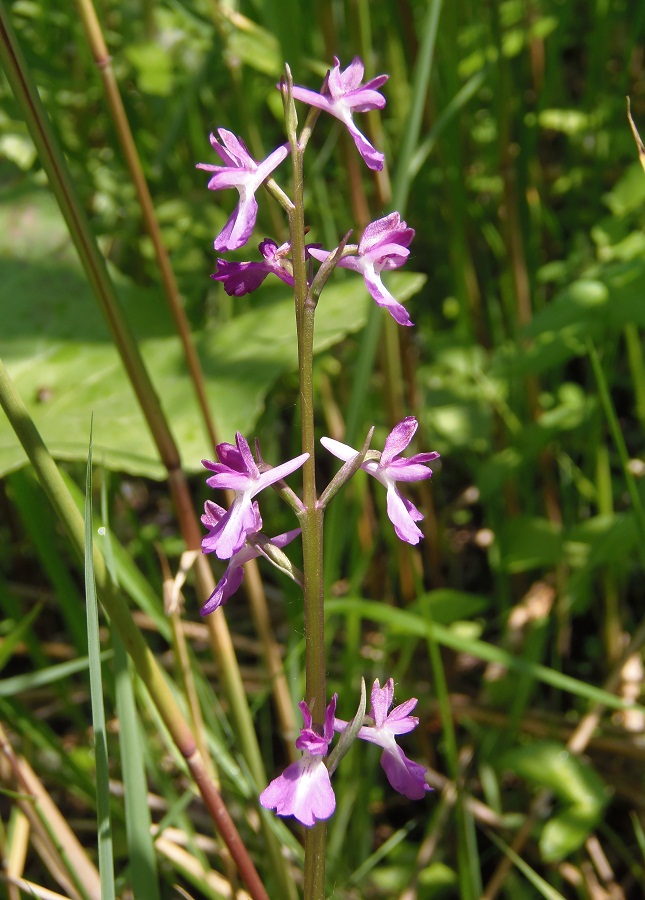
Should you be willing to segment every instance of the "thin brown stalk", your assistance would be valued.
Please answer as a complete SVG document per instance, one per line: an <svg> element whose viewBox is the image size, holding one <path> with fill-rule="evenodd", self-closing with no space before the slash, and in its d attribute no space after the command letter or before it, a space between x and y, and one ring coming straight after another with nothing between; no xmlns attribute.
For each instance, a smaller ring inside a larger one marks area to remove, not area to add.
<svg viewBox="0 0 645 900"><path fill-rule="evenodd" d="M125 161L134 185L145 225L153 246L162 284L181 344L198 402L200 411L214 450L220 441L207 398L203 373L182 303L174 273L163 239L149 189L112 66L111 59L92 0L77 0L77 4L92 53L103 82L107 103L113 119ZM270 622L266 597L256 560L252 560L247 565L245 588L250 601L255 624L264 647L264 655L283 732L290 735L296 728L293 707ZM292 743L287 742L288 752L294 754Z"/></svg>
<svg viewBox="0 0 645 900"><path fill-rule="evenodd" d="M173 580L166 556L159 552L160 563L163 575L164 610L170 621L173 651L173 658L179 682L182 686L186 702L189 719L198 749L204 760L213 783L220 789L220 785L215 766L207 749L203 718L198 697L188 650L188 644L181 620L182 606L181 590L187 573L191 567L195 551L182 554L179 571Z"/></svg>
<svg viewBox="0 0 645 900"><path fill-rule="evenodd" d="M108 105L126 164L134 185L145 225L153 246L163 288L181 343L204 423L214 447L218 442L215 426L206 395L203 372L192 338L189 324L181 300L174 272L165 246L152 199L112 66L111 59L92 0L77 0L77 6L94 59L102 80Z"/></svg>

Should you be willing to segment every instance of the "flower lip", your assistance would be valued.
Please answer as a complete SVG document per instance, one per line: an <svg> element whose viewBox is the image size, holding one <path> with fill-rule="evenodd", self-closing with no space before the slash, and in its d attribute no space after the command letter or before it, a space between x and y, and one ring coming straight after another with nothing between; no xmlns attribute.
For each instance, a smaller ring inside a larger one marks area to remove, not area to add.
<svg viewBox="0 0 645 900"><path fill-rule="evenodd" d="M312 728L313 718L307 702L303 701L299 704L303 717L303 726L295 746L304 751L302 757L287 767L284 772L270 783L260 796L260 804L269 809L275 809L277 814L283 816L292 815L306 827L312 827L317 821L329 818L334 812L336 803L329 772L323 759L327 752L334 733L334 720L337 698L335 693L325 711L325 719L322 736Z"/></svg>

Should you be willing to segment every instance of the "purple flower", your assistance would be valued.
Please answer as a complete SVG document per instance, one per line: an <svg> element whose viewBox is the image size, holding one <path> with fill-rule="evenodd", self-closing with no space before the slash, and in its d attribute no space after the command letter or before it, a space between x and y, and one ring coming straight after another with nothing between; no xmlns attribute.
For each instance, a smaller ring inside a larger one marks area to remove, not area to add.
<svg viewBox="0 0 645 900"><path fill-rule="evenodd" d="M384 162L384 155L376 150L353 122L353 112L364 112L374 109L382 109L385 105L385 98L377 91L388 79L389 75L379 75L361 87L361 83L364 73L364 66L362 61L357 55L342 73L338 58L334 58L334 66L329 73L327 91L324 95L299 86L293 86L293 97L328 112L343 122L347 127L361 156L371 170L382 170Z"/></svg>
<svg viewBox="0 0 645 900"><path fill-rule="evenodd" d="M225 603L238 589L243 579L244 573L244 563L261 555L264 548L268 546L283 548L300 534L300 529L295 529L272 538L259 533L262 524L257 502L253 502L253 511L255 516L254 545L247 543L231 557L224 574L218 583L215 589L200 611L201 616L206 616ZM209 534L201 541L205 552L210 552L211 536L226 513L225 509L212 501L207 500L205 504L205 512L201 519L202 523L209 529Z"/></svg>
<svg viewBox="0 0 645 900"><path fill-rule="evenodd" d="M438 452L420 453L408 458L399 458L401 454L409 444L418 426L417 419L410 415L396 425L387 437L382 454L370 450L361 467L387 487L387 513L399 538L411 544L417 544L424 535L415 523L422 520L423 516L411 501L401 496L396 481L416 481L429 478L433 474L427 463L440 457ZM352 460L358 452L347 445L324 436L320 441L330 453L344 461Z"/></svg>
<svg viewBox="0 0 645 900"><path fill-rule="evenodd" d="M287 145L282 145L275 150L261 163L257 163L250 155L244 143L228 130L221 128L217 130L222 143L211 133L210 140L214 149L226 165L220 166L199 163L197 167L214 173L208 184L208 189L215 190L230 188L236 188L240 196L239 202L223 229L214 241L214 249L221 252L236 249L246 244L255 224L258 207L254 194L259 187L288 155Z"/></svg>
<svg viewBox="0 0 645 900"><path fill-rule="evenodd" d="M395 790L412 800L421 799L430 788L425 781L425 767L407 758L396 742L395 736L412 731L418 724L418 718L408 714L414 709L418 702L416 698L411 698L388 713L393 701L394 691L394 683L391 677L381 689L379 679L375 680L371 693L371 706L369 714L375 725L362 726L358 732L357 737L378 745L383 748L381 763L390 784ZM345 720L335 719L334 728L340 732L344 731L348 724Z"/></svg>
<svg viewBox="0 0 645 900"><path fill-rule="evenodd" d="M291 262L288 256L291 252L291 245L287 242L279 247L273 240L266 239L259 244L259 249L264 258L264 262L230 262L223 259L217 259L217 272L210 277L214 280L222 282L226 293L230 296L242 296L253 291L258 288L269 274L273 273L290 286L294 285Z"/></svg>
<svg viewBox="0 0 645 900"><path fill-rule="evenodd" d="M296 747L303 751L303 756L297 761L288 766L280 776L272 781L260 796L259 800L262 806L268 809L275 809L277 814L283 816L292 815L305 826L311 827L319 820L329 819L335 809L335 797L331 784L329 772L322 758L328 753L329 742L333 739L337 694L334 694L326 710L322 736L312 728L312 716L308 706L304 701L298 704L303 716L304 725L296 742Z"/></svg>
<svg viewBox="0 0 645 900"><path fill-rule="evenodd" d="M282 479L302 465L310 454L306 453L265 472L260 471L243 436L238 432L236 436L236 445L222 443L216 446L219 463L202 459L203 466L216 473L207 479L207 484L213 488L234 490L236 494L233 504L225 515L215 524L202 542L203 552L215 552L219 559L228 559L241 550L248 535L256 533L262 525L257 504L252 503L253 498L266 487Z"/></svg>
<svg viewBox="0 0 645 900"><path fill-rule="evenodd" d="M387 290L381 280L381 272L399 268L406 262L409 255L408 247L415 234L414 229L408 228L406 222L401 220L398 211L371 223L366 227L358 247L358 255L342 257L337 265L359 272L364 278L367 289L377 304L386 308L399 325L412 326L407 310ZM326 251L311 249L310 254L319 261L323 261L331 254Z"/></svg>

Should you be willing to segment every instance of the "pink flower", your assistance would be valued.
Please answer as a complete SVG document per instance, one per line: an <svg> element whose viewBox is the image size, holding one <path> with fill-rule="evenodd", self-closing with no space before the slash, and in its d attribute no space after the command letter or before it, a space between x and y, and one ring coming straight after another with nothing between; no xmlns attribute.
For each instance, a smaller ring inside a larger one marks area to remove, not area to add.
<svg viewBox="0 0 645 900"><path fill-rule="evenodd" d="M401 495L397 485L398 480L410 482L430 478L433 472L426 464L440 457L438 452L420 453L408 458L401 458L400 455L409 444L418 426L416 418L409 416L396 425L387 437L382 454L370 450L361 467L378 480L387 488L387 513L399 538L411 544L417 544L424 535L415 523L422 520L423 516L413 503ZM356 450L342 443L327 437L322 437L321 442L329 452L344 461L352 460L357 454Z"/></svg>
<svg viewBox="0 0 645 900"><path fill-rule="evenodd" d="M246 243L254 227L257 215L258 206L254 196L256 191L288 154L287 146L283 145L274 150L264 161L257 163L250 155L243 141L224 128L219 128L218 132L221 142L211 133L210 138L211 145L226 165L220 166L200 163L196 167L214 173L208 184L208 189L215 190L230 188L236 188L240 196L239 203L229 218L224 228L214 241L214 249L220 252L237 249Z"/></svg>
<svg viewBox="0 0 645 900"><path fill-rule="evenodd" d="M273 273L290 286L294 284L290 257L291 247L288 242L279 247L275 242L270 239L266 239L259 244L259 249L264 258L264 262L230 262L223 259L217 259L217 272L211 276L212 279L223 283L224 289L229 296L242 296L257 289L269 274Z"/></svg>
<svg viewBox="0 0 645 900"><path fill-rule="evenodd" d="M407 260L409 256L408 247L414 236L414 229L408 228L406 222L401 220L398 211L371 223L366 227L358 247L358 255L342 257L337 265L359 272L363 276L367 289L378 306L385 307L399 325L412 326L406 309L387 290L381 280L381 272L400 268ZM325 261L331 252L311 248L310 254L320 261Z"/></svg>
<svg viewBox="0 0 645 900"><path fill-rule="evenodd" d="M328 819L335 811L335 797L331 784L329 772L322 758L328 754L328 748L334 733L334 720L337 698L335 693L326 710L322 736L312 728L312 715L306 702L301 702L299 706L303 716L304 725L296 742L296 747L303 751L303 756L297 761L288 766L280 776L272 781L259 797L260 804L267 809L275 809L277 814L283 816L292 815L305 826L310 827L320 820Z"/></svg>
<svg viewBox="0 0 645 900"><path fill-rule="evenodd" d="M385 105L385 98L377 91L388 79L389 75L380 75L363 85L361 83L364 73L364 66L362 61L357 55L342 73L338 58L334 58L334 66L329 73L327 92L321 94L303 87L293 86L294 98L321 109L336 117L345 124L361 156L371 170L382 170L384 162L384 155L375 149L353 122L353 112L364 112L374 109L382 109Z"/></svg>
<svg viewBox="0 0 645 900"><path fill-rule="evenodd" d="M263 554L263 550L268 547L283 548L300 534L301 529L295 529L272 538L267 537L259 532L262 524L257 502L253 502L255 525L253 533L254 544L247 543L231 557L225 572L213 592L199 612L202 616L206 616L222 605L238 590L244 575L244 563ZM205 512L201 519L202 523L211 530L202 542L204 552L210 552L211 536L227 513L225 509L212 501L207 500L205 504ZM212 542L217 546L218 540L217 535Z"/></svg>
<svg viewBox="0 0 645 900"><path fill-rule="evenodd" d="M236 445L222 443L217 446L218 463L203 459L201 463L215 474L207 479L207 483L211 488L236 491L235 500L226 514L212 528L202 542L203 552L215 552L219 559L229 559L242 549L247 536L258 531L262 523L257 505L251 501L261 490L282 479L302 465L309 455L305 453L281 465L264 472L260 471L243 436L238 432L236 436Z"/></svg>
<svg viewBox="0 0 645 900"><path fill-rule="evenodd" d="M418 718L408 714L417 706L417 698L411 698L388 713L393 701L394 683L391 677L381 690L379 679L375 680L371 693L371 706L369 714L375 725L362 726L358 732L357 737L383 747L381 763L390 784L395 790L412 800L421 799L430 788L425 779L425 767L407 758L396 742L395 736L412 731L418 724ZM348 724L345 720L335 719L334 726L336 731L343 732Z"/></svg>
<svg viewBox="0 0 645 900"><path fill-rule="evenodd" d="M242 296L257 289L269 274L274 274L290 286L294 286L293 269L291 254L291 246L288 241L279 247L273 240L267 238L259 244L259 250L264 258L263 262L230 262L223 259L217 259L217 272L211 278L222 283L226 292L230 296ZM310 256L311 248L319 249L320 244L309 244L305 246L306 259Z"/></svg>

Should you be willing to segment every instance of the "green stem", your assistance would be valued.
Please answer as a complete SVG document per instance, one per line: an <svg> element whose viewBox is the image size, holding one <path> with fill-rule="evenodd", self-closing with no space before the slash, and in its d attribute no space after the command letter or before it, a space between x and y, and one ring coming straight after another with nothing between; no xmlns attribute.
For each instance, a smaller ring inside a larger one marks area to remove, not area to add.
<svg viewBox="0 0 645 900"><path fill-rule="evenodd" d="M641 560L645 562L645 513L637 484L629 466L629 457L623 433L619 423L598 353L592 341L587 339L587 349L596 381L599 397L621 464L628 493L630 497L636 526L639 532L639 553Z"/></svg>
<svg viewBox="0 0 645 900"><path fill-rule="evenodd" d="M645 427L645 363L641 338L637 326L633 323L627 323L624 329L624 333L629 364L633 382L636 402L635 407L636 413L642 428Z"/></svg>
<svg viewBox="0 0 645 900"><path fill-rule="evenodd" d="M305 251L303 144L298 141L294 129L288 125L295 120L291 111L293 102L289 84L287 84L286 112L293 162L293 209L289 216L293 266L295 309L297 326L302 448L309 456L303 467L303 500L305 508L300 517L302 533L304 584L304 613L306 656L306 700L312 712L314 724L322 727L326 706L326 676L324 630L323 545L323 511L318 504L315 474L315 443L313 381L314 326L316 301L308 291ZM326 837L326 822L319 822L305 833L304 900L324 900Z"/></svg>

